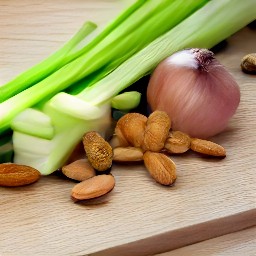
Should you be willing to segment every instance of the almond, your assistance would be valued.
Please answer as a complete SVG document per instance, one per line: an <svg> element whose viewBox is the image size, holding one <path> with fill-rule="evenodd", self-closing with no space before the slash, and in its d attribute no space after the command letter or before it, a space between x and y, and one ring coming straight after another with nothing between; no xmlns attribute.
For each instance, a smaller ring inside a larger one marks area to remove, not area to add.
<svg viewBox="0 0 256 256"><path fill-rule="evenodd" d="M190 148L194 151L199 153L208 155L213 156L223 157L226 156L226 152L224 148L218 144L215 143L210 141L196 138L192 138L191 141Z"/></svg>
<svg viewBox="0 0 256 256"><path fill-rule="evenodd" d="M112 165L113 152L112 148L108 142L96 132L94 131L90 131L92 132L87 132L83 137L83 143L84 147L88 160L92 166L94 168L99 171L105 171L109 169Z"/></svg>
<svg viewBox="0 0 256 256"><path fill-rule="evenodd" d="M144 163L151 176L159 183L163 185L172 185L175 181L177 177L176 174L176 166L174 162L167 156L162 153L146 151L144 154L143 159L144 157Z"/></svg>
<svg viewBox="0 0 256 256"><path fill-rule="evenodd" d="M167 149L168 152L173 153L180 154L178 153L183 153L189 150L190 146L190 139L189 135L179 131L174 131L170 132L168 137L166 141L165 140L165 144L164 148Z"/></svg>
<svg viewBox="0 0 256 256"><path fill-rule="evenodd" d="M121 117L118 121L115 128L115 134L118 138L120 142L120 145L125 146L129 146L140 147L142 144L144 136L144 131L146 126L147 118L147 117L139 113L128 113Z"/></svg>
<svg viewBox="0 0 256 256"><path fill-rule="evenodd" d="M41 176L41 173L37 170L29 166L16 164L12 163L4 163L0 164L0 186L14 187L26 185L33 183L37 181L38 181Z"/></svg>
<svg viewBox="0 0 256 256"><path fill-rule="evenodd" d="M159 152L164 146L166 140L169 134L169 131L171 126L171 122L169 117L167 113L163 111L153 111L149 116L147 120L146 126L144 134L144 138L142 147L144 151L151 150L149 151Z"/></svg>
<svg viewBox="0 0 256 256"><path fill-rule="evenodd" d="M126 162L138 161L142 161L143 159L143 153L142 149L134 147L118 147L113 149L114 156L113 157L113 161Z"/></svg>
<svg viewBox="0 0 256 256"><path fill-rule="evenodd" d="M67 177L74 180L78 181L82 181L90 178L96 175L96 173L94 169L88 161L87 159L80 159L62 167L62 173Z"/></svg>
<svg viewBox="0 0 256 256"><path fill-rule="evenodd" d="M113 176L109 174L101 174L103 175L98 175L86 180L81 182L74 186L71 192L71 196L75 201L91 199L99 197L104 195L111 191L114 188L115 184L115 180Z"/></svg>

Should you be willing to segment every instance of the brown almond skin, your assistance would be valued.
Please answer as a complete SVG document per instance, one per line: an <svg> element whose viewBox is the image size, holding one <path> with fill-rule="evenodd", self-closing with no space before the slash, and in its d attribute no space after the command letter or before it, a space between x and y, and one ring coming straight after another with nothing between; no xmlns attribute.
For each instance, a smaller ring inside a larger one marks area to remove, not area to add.
<svg viewBox="0 0 256 256"><path fill-rule="evenodd" d="M224 148L218 144L215 143L210 141L196 138L195 138L191 139L190 147L191 149L192 150L199 153L211 156L221 157L225 157L226 156L226 152Z"/></svg>
<svg viewBox="0 0 256 256"><path fill-rule="evenodd" d="M174 131L170 132L168 137L166 141L165 142L164 148L170 153L178 154L183 153L189 150L190 148L190 140L191 142L190 136L182 132L178 131Z"/></svg>
<svg viewBox="0 0 256 256"><path fill-rule="evenodd" d="M166 139L168 138L170 127L171 129L171 122L169 117L167 113L163 111L160 111L156 110L149 115L146 126L144 136L143 145L142 147L144 151L151 150L149 151L159 152L164 147Z"/></svg>
<svg viewBox="0 0 256 256"><path fill-rule="evenodd" d="M143 153L142 149L134 147L118 147L113 149L114 156L113 157L113 161L122 162L128 162L139 161L143 161Z"/></svg>
<svg viewBox="0 0 256 256"><path fill-rule="evenodd" d="M81 182L74 186L71 192L71 196L74 201L86 200L96 198L104 195L111 191L114 187L115 185L115 181L114 177L110 174L101 174L103 175L98 175L86 180Z"/></svg>
<svg viewBox="0 0 256 256"><path fill-rule="evenodd" d="M176 172L176 166L174 162L167 156L166 155L161 153L155 152L146 151L144 154L144 163L151 176L159 183L163 185L171 185L175 182L177 177Z"/></svg>
<svg viewBox="0 0 256 256"><path fill-rule="evenodd" d="M112 148L108 142L96 132L94 131L90 131L92 132L87 132L83 137L83 143L84 147L88 160L94 169L98 170L99 171L105 171L109 169L112 165L113 152Z"/></svg>
<svg viewBox="0 0 256 256"><path fill-rule="evenodd" d="M41 176L41 173L37 170L29 166L16 164L12 163L3 163L1 164L0 165L0 186L11 187L15 187L27 185L31 184L37 181L38 181Z"/></svg>
<svg viewBox="0 0 256 256"><path fill-rule="evenodd" d="M94 169L88 161L87 159L80 159L62 167L62 173L67 177L74 180L78 181L82 181L90 178L96 175L96 173Z"/></svg>
<svg viewBox="0 0 256 256"><path fill-rule="evenodd" d="M143 143L145 127L146 127L147 117L139 113L127 113L119 119L116 125L115 130L115 134L119 139L121 145L124 146L128 146L141 147L142 143Z"/></svg>

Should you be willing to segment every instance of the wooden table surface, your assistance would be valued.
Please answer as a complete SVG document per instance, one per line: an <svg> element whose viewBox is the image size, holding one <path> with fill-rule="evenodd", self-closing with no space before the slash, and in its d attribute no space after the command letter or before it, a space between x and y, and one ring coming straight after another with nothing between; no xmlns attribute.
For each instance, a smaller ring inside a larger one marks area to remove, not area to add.
<svg viewBox="0 0 256 256"><path fill-rule="evenodd" d="M193 245L192 250L202 248L212 253L211 244L217 245L219 241L227 241L224 235L256 225L256 180L255 176L256 156L256 76L243 74L240 69L240 60L245 54L256 51L256 31L245 28L228 39L228 46L216 56L235 77L241 88L241 103L227 130L212 139L225 147L227 151L227 157L222 160L203 158L191 153L173 159L177 165L178 178L174 187L164 187L156 184L149 176L142 165L130 166L115 165L112 172L116 179L116 186L110 194L98 203L76 204L70 199L70 191L74 183L54 174L43 178L33 185L14 189L0 188L0 255L109 255L130 256L159 254L182 247L185 253L180 253L176 250L162 255L188 255L184 246L209 239L208 241ZM92 20L99 24L103 24L115 16L130 1L106 0L58 0L54 1L10 0L0 0L0 83L2 84L56 50L75 33L85 20ZM227 255L218 251L214 254L207 253L202 255ZM250 229L249 234L255 236L255 229ZM251 251L256 249L249 246Z"/></svg>

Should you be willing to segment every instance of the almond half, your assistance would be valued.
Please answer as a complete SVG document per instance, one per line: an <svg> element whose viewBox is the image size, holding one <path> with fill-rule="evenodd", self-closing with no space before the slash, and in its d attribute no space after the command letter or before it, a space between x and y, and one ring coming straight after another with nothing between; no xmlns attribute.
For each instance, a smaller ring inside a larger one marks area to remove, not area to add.
<svg viewBox="0 0 256 256"><path fill-rule="evenodd" d="M78 181L82 181L90 178L96 175L96 173L94 169L88 161L87 159L80 159L62 167L62 173L67 177L74 180Z"/></svg>
<svg viewBox="0 0 256 256"><path fill-rule="evenodd" d="M74 186L71 192L71 197L72 197L74 201L84 200L96 198L104 195L111 191L113 189L115 185L115 181L114 177L110 174L101 174L103 175L98 175L91 178L83 181Z"/></svg>
<svg viewBox="0 0 256 256"><path fill-rule="evenodd" d="M139 161L143 161L143 153L142 149L134 147L118 147L113 149L114 156L113 157L113 161L122 162L128 162Z"/></svg>

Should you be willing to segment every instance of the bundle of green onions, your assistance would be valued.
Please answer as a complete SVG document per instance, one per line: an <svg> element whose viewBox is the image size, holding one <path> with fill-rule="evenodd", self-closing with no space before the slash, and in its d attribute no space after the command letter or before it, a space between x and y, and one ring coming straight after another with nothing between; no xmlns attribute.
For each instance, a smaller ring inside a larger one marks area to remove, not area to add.
<svg viewBox="0 0 256 256"><path fill-rule="evenodd" d="M60 167L66 161L85 132L91 130L96 130L104 135L111 121L110 112L111 107L114 103L116 108L129 110L135 106L141 97L134 92L117 95L123 90L153 70L159 62L176 51L187 47L210 48L228 37L252 21L256 18L256 11L254 7L254 0L189 0L185 1L179 0L138 0L101 31L98 31L93 23L89 22L60 50L41 63L27 71L0 88L1 101L0 106L0 132L3 134L11 128L13 130L14 162L30 165L37 169L43 174L50 174Z"/></svg>

